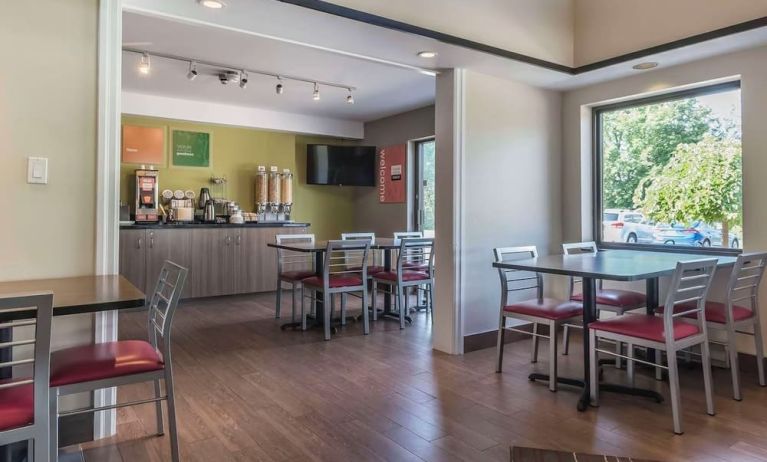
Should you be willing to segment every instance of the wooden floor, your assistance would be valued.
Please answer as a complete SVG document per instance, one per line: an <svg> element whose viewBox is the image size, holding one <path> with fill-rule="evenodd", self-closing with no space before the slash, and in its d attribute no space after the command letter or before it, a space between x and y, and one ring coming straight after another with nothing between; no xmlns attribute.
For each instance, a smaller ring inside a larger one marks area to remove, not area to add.
<svg viewBox="0 0 767 462"><path fill-rule="evenodd" d="M372 325L370 336L362 336L361 324L350 323L330 342L323 341L321 331L281 331L273 315L273 295L265 294L183 303L177 313L172 334L181 453L184 461L420 461L509 461L509 445L515 445L673 461L767 461L767 390L756 386L754 376L744 376L744 402L732 401L727 370L715 369L717 417L706 416L700 369L683 367L682 392L686 434L673 436L669 404L603 393L602 406L581 414L574 409L578 396L575 390L562 387L558 393L549 392L546 385L527 381L529 371L546 369L546 346L543 342L540 364L529 364L529 341L508 344L503 374L494 373L494 349L483 350L452 357L431 350L431 323L423 313L416 315L414 325L400 332L397 322L380 320ZM87 461L169 461L168 438L153 436L155 422L152 404L120 410L117 437L84 446ZM121 338L144 338L145 314L136 312L120 315ZM560 356L562 375L580 376L580 355ZM150 387L124 387L119 394L121 401L150 395ZM657 387L667 395L665 385L642 373L637 376L638 386ZM624 374L607 366L604 378L619 382Z"/></svg>

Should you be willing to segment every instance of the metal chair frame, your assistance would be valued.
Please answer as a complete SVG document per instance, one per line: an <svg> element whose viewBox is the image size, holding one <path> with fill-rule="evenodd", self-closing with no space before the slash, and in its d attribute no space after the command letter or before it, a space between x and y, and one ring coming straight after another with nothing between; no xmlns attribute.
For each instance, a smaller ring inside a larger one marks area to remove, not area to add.
<svg viewBox="0 0 767 462"><path fill-rule="evenodd" d="M568 322L580 317L580 315L560 320L555 320L529 315L508 312L504 309L509 303L509 293L535 290L537 299L540 303L544 297L544 282L541 274L528 271L498 268L501 285L501 297L499 327L497 343L496 373L502 372L504 345L505 347L505 331L510 331L532 336L533 344L531 355L531 363L537 362L539 338L549 339L549 390L553 392L557 390L557 336L558 328ZM493 250L496 262L538 257L536 246L501 247ZM532 332L505 326L507 317L532 323ZM549 335L538 334L538 324L548 325ZM531 284L527 281L536 281Z"/></svg>
<svg viewBox="0 0 767 462"><path fill-rule="evenodd" d="M307 330L307 313L305 309L305 291L309 289L312 302L316 299L316 291L322 291L325 296L324 323L324 340L331 340L331 321L334 308L334 294L341 294L341 324L346 325L346 295L350 293L362 292L362 301L363 331L365 335L369 335L369 317L367 307L368 294L367 281L367 260L370 248L370 242L364 239L354 239L352 240L332 240L328 241L325 254L322 278L322 286L315 286L304 283L301 286L301 308L302 330ZM335 275L345 275L349 276L358 275L361 281L361 285L330 288L330 278ZM361 267L357 269L350 269L346 263L350 257L361 263Z"/></svg>
<svg viewBox="0 0 767 462"><path fill-rule="evenodd" d="M368 240L371 246L375 244L376 237L375 233L371 232L357 232L353 233L341 233L341 240ZM370 254L373 258L372 259L372 263L368 266L375 266L381 264L382 260L378 258L380 253L376 251L371 249ZM350 265L355 265L360 262L356 262L352 261L347 263ZM369 279L372 275L368 273Z"/></svg>
<svg viewBox="0 0 767 462"><path fill-rule="evenodd" d="M663 320L665 333L672 332L671 336L666 336L664 343L601 330L589 329L590 341L590 380L591 404L595 406L599 405L599 365L597 361L597 353L602 353L627 359L631 362L635 361L668 370L674 430L675 434L682 434L682 423L677 352L695 345L700 345L703 371L707 410L708 415L714 415L713 389L707 326L705 319L705 302L717 263L717 259L703 259L677 263L676 269L672 276L664 306ZM599 348L597 342L600 338L655 349L655 363L634 358L633 349L629 347L628 356ZM674 320L681 317L682 322L697 323L698 333L678 340L674 339ZM674 312L674 305L695 302L695 307L685 311ZM666 351L667 365L662 366L662 351ZM695 320L682 317L694 313L698 316ZM651 315L629 314L623 316L649 316Z"/></svg>
<svg viewBox="0 0 767 462"><path fill-rule="evenodd" d="M279 319L281 315L281 303L283 287L283 282L291 285L292 308L291 321L295 323L295 318L297 305L296 300L297 288L301 286L301 281L286 279L282 276L285 271L285 265L292 266L309 267L311 271L316 271L311 254L300 252L295 252L277 248L277 267L278 273L277 280L276 299L275 318ZM315 243L315 234L278 234L275 238L276 244L282 244L286 242L305 242L311 245Z"/></svg>
<svg viewBox="0 0 767 462"><path fill-rule="evenodd" d="M401 232L393 232L393 241L395 245L399 245L402 238L424 238L424 233L421 231L405 231ZM429 307L427 296L428 298L429 291L428 287L422 286L418 286L416 290L418 294L417 301L418 305L415 310L419 310L422 306ZM421 295L423 295L423 305L421 305ZM374 321L376 317L374 314Z"/></svg>
<svg viewBox="0 0 767 462"><path fill-rule="evenodd" d="M400 238L396 269L397 279L394 281L377 277L377 275L373 275L373 312L375 321L377 312L375 303L379 284L388 285L395 298L395 308L399 313L400 328L405 329L405 318L409 311L409 301L407 295L407 288L426 286L425 292L428 299L426 303L433 322L433 296L434 274L434 238ZM415 271L410 267L404 265L407 264L415 266L426 266L426 272L427 278L410 281L403 280L403 271Z"/></svg>
<svg viewBox="0 0 767 462"><path fill-rule="evenodd" d="M49 414L48 410L50 345L53 302L53 292L39 292L11 296L0 298L0 316L13 318L13 313L34 308L36 318L22 319L5 322L0 322L0 329L13 329L26 326L35 326L34 339L16 340L0 343L0 349L7 349L12 352L15 347L34 346L33 358L0 362L0 368L24 366L32 366L32 377L17 379L0 383L0 389L7 389L32 384L33 388L34 412L33 423L21 427L0 431L0 446L24 441L28 443L28 460L41 461L49 461Z"/></svg>
<svg viewBox="0 0 767 462"><path fill-rule="evenodd" d="M49 404L50 416L50 461L56 461L58 457L58 417L63 416L90 413L149 403L156 403L156 414L157 436L164 435L162 401L167 401L168 425L170 434L171 458L173 462L179 462L179 452L176 422L171 350L171 331L173 318L188 274L188 269L166 260L162 267L152 295L147 299L148 315L148 334L149 342L162 356L165 365L161 370L66 385L58 387L51 387ZM59 397L84 392L144 382L154 382L154 398L98 407L59 412L58 405ZM161 395L161 380L164 380L165 396Z"/></svg>

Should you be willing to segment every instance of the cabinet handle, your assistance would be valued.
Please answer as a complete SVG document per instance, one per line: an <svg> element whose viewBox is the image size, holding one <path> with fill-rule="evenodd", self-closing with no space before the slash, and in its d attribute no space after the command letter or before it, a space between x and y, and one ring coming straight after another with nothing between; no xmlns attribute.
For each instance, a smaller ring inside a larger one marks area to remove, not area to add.
<svg viewBox="0 0 767 462"><path fill-rule="evenodd" d="M236 244L238 247L241 243L241 235L239 235L237 237Z"/></svg>
<svg viewBox="0 0 767 462"><path fill-rule="evenodd" d="M149 245L150 249L154 247L154 233L152 232L150 232L150 238Z"/></svg>
<svg viewBox="0 0 767 462"><path fill-rule="evenodd" d="M137 248L140 249L142 248L143 239L142 238L138 238L137 241Z"/></svg>
<svg viewBox="0 0 767 462"><path fill-rule="evenodd" d="M225 241L227 246L229 246L231 242L231 236L226 236L226 240Z"/></svg>

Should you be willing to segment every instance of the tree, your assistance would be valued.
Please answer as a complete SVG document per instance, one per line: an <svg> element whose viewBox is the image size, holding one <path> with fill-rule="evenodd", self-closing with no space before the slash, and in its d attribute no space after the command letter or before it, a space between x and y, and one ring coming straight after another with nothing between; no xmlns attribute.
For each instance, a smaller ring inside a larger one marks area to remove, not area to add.
<svg viewBox="0 0 767 462"><path fill-rule="evenodd" d="M732 226L740 224L742 215L742 183L741 166L742 160L740 139L718 139L712 136L707 136L699 143L678 145L667 165L654 169L641 187L637 189L634 200L646 214L657 221L689 223L698 220L711 224L722 223L722 246L729 247L729 231Z"/></svg>
<svg viewBox="0 0 767 462"><path fill-rule="evenodd" d="M705 135L712 132L712 121L711 110L692 98L605 112L602 119L603 157L603 199L605 208L634 208L634 195L637 188L654 168L667 164L678 145L696 143L703 139Z"/></svg>

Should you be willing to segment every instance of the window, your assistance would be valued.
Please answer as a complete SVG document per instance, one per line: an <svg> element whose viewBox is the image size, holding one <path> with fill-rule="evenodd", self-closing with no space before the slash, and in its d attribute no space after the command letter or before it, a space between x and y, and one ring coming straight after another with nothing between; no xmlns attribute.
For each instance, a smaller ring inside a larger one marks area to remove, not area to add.
<svg viewBox="0 0 767 462"><path fill-rule="evenodd" d="M594 223L598 241L605 247L635 247L676 250L739 249L743 246L742 221L741 107L739 81L599 107L594 110L595 158L595 212Z"/></svg>
<svg viewBox="0 0 767 462"><path fill-rule="evenodd" d="M414 216L415 230L423 232L426 237L433 237L435 228L434 222L435 212L434 208L435 202L435 140L432 138L415 142L415 199Z"/></svg>

